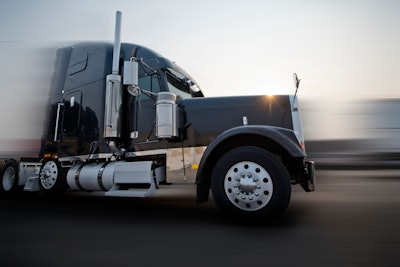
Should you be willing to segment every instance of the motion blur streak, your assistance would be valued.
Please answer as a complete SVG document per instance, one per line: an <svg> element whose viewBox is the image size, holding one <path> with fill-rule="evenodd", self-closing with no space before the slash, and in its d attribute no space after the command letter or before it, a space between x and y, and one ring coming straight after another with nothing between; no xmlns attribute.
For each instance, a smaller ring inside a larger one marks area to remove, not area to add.
<svg viewBox="0 0 400 267"><path fill-rule="evenodd" d="M305 195L298 186L294 190L290 206L283 218L273 224L255 227L238 224L221 217L213 203L197 206L194 199L195 187L186 185L169 189L149 199L106 198L99 196L89 196L84 193L67 193L63 197L50 201L39 196L23 195L13 199L2 198L0 208L0 257L2 266L157 266L244 266L265 266L266 262L272 266L296 266L300 261L302 266L397 266L400 259L398 248L400 237L400 202L398 193L400 189L400 178L397 171L319 170L318 191Z"/></svg>

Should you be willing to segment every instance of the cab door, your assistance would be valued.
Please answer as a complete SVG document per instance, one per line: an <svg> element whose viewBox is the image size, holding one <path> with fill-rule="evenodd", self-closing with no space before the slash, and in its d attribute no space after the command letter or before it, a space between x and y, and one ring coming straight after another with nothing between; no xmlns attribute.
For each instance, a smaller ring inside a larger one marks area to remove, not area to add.
<svg viewBox="0 0 400 267"><path fill-rule="evenodd" d="M62 148L63 152L67 155L75 155L79 154L80 150L79 130L81 124L82 104L82 95L81 91L76 91L65 94L64 99L64 108L62 134Z"/></svg>

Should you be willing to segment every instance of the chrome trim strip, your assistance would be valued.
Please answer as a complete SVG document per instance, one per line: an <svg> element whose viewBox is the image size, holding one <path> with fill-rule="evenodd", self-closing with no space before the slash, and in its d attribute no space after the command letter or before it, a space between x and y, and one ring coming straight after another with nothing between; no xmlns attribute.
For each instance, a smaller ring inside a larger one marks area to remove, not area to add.
<svg viewBox="0 0 400 267"><path fill-rule="evenodd" d="M82 169L84 166L84 164L81 164L76 171L75 176L75 182L78 188L83 191L85 190L80 183L79 178L80 173Z"/></svg>
<svg viewBox="0 0 400 267"><path fill-rule="evenodd" d="M102 179L103 173L105 169L109 162L105 162L100 169L98 173L98 184L103 191L107 191L107 190L104 185Z"/></svg>
<svg viewBox="0 0 400 267"><path fill-rule="evenodd" d="M58 135L59 122L60 114L61 106L65 106L64 105L63 103L58 103L57 110L56 123L55 127L54 142L56 142L59 140L57 139Z"/></svg>
<svg viewBox="0 0 400 267"><path fill-rule="evenodd" d="M291 107L293 107L291 110L292 122L293 126L293 130L297 139L300 144L305 142L304 141L303 129L302 126L301 115L299 107L298 97L295 97L292 95L289 96Z"/></svg>
<svg viewBox="0 0 400 267"><path fill-rule="evenodd" d="M82 161L90 159L108 159L112 157L114 155L111 153L102 153L98 154L81 155L66 157L62 157L58 159L60 162L73 161Z"/></svg>
<svg viewBox="0 0 400 267"><path fill-rule="evenodd" d="M154 150L141 151L133 152L126 152L125 155L127 157L147 156L152 155L167 154L167 149L158 149Z"/></svg>

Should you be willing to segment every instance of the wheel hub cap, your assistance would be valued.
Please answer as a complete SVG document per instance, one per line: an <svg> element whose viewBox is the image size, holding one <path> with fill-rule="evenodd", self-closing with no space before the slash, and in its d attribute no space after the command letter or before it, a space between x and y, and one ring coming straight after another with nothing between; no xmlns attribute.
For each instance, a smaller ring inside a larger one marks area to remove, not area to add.
<svg viewBox="0 0 400 267"><path fill-rule="evenodd" d="M241 178L239 182L239 186L238 187L241 193L246 194L246 195L253 194L256 188L256 184L252 179L247 176L245 178Z"/></svg>
<svg viewBox="0 0 400 267"><path fill-rule="evenodd" d="M40 181L44 189L51 189L55 184L57 180L58 172L58 168L56 163L52 161L47 161L49 162L46 162L41 171L40 176Z"/></svg>
<svg viewBox="0 0 400 267"><path fill-rule="evenodd" d="M224 185L225 192L228 198L233 205L243 210L252 211L258 210L266 206L269 202L272 196L273 190L273 182L267 170L257 163L248 161L245 161L234 164L228 171L225 176Z"/></svg>

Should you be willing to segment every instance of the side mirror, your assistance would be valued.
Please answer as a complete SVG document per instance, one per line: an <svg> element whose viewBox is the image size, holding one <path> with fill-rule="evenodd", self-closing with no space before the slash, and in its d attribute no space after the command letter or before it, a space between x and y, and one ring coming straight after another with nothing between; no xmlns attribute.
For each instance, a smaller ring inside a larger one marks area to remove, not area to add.
<svg viewBox="0 0 400 267"><path fill-rule="evenodd" d="M293 73L293 79L295 84L296 90L299 88L300 79L298 79L298 77L296 73Z"/></svg>
<svg viewBox="0 0 400 267"><path fill-rule="evenodd" d="M296 111L298 110L297 107L294 106L294 103L297 95L298 87L299 89L300 80L295 72L294 74L293 72L293 80L295 84L296 89L295 92L293 99L293 102L292 111Z"/></svg>
<svg viewBox="0 0 400 267"><path fill-rule="evenodd" d="M135 88L138 87L138 67L139 65L135 58L131 58L131 60L129 61L125 61L124 63L123 80L123 84L125 85L129 85Z"/></svg>
<svg viewBox="0 0 400 267"><path fill-rule="evenodd" d="M190 88L192 92L196 93L200 91L199 87L191 80L189 79L188 78L185 82L186 85Z"/></svg>

